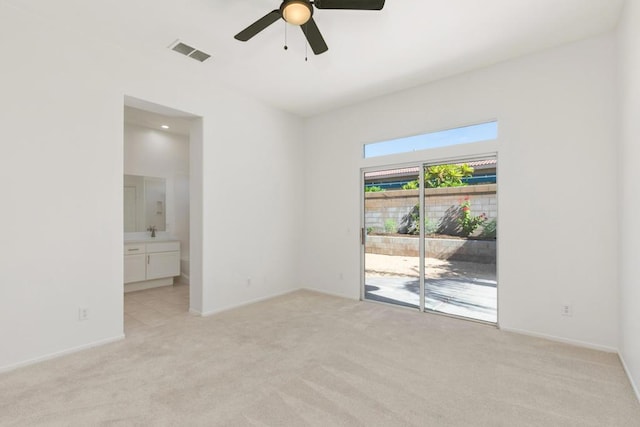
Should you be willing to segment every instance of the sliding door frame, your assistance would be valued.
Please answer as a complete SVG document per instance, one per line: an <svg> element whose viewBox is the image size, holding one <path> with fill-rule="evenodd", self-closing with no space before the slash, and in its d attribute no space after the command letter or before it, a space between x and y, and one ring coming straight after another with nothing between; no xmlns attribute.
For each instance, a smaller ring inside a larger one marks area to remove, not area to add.
<svg viewBox="0 0 640 427"><path fill-rule="evenodd" d="M467 154L459 156L422 160L403 163L392 163L360 168L360 290L360 300L374 303L387 304L365 298L366 274L365 270L366 242L365 205L365 173L394 169L419 167L419 216L420 224L424 224L425 212L425 190L424 183L425 169L430 166L451 163L459 163L467 161L475 161L489 159L498 159L498 152L486 152L479 154ZM499 327L499 286L496 286L497 297L496 306L497 319L495 323L427 309L425 307L426 294L425 289L425 260L426 250L425 227L421 225L419 237L419 278L420 296L419 311L425 313L431 313ZM496 281L499 285L498 269L499 249L499 239L496 234ZM496 178L498 183L499 177L498 170L499 166L499 160L496 165Z"/></svg>
<svg viewBox="0 0 640 427"><path fill-rule="evenodd" d="M365 167L360 169L360 245L360 300L380 304L389 304L387 303L364 298L366 295L365 289L366 281L365 263L366 251L366 239L367 237L365 219L365 177L366 173L393 169L417 167L420 171L418 180L420 185L421 192L420 205L420 216L422 216L424 194L423 187L424 173L423 162L408 162L410 163L387 164L379 166ZM424 312L424 274L420 279L420 296L419 311ZM420 270L424 272L424 244L419 242L420 258ZM415 310L415 308L398 305L396 306L406 309ZM424 227L420 227L420 232L422 236Z"/></svg>

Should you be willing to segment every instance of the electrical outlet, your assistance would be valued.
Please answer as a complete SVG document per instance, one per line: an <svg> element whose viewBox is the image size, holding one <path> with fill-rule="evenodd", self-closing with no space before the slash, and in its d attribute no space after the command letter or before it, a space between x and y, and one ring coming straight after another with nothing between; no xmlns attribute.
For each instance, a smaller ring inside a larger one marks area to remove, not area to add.
<svg viewBox="0 0 640 427"><path fill-rule="evenodd" d="M561 315L571 317L573 314L573 309L571 305L569 304L563 304L561 307Z"/></svg>
<svg viewBox="0 0 640 427"><path fill-rule="evenodd" d="M80 307L78 310L78 319L79 321L83 321L88 320L89 314L88 312L88 308L84 307Z"/></svg>

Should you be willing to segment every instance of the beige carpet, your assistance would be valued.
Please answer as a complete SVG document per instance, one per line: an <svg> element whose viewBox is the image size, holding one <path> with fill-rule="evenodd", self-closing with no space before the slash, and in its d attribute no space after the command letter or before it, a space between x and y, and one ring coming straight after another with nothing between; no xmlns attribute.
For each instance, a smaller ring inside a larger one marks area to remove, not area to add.
<svg viewBox="0 0 640 427"><path fill-rule="evenodd" d="M166 317L145 322L143 314L129 332L126 340L0 375L0 425L144 425L307 426L640 426L640 408L616 355L504 332L484 325L377 304L348 300L302 291L207 318L175 313L175 307L165 305ZM127 298L130 314L140 313L145 304L144 292ZM151 294L153 299L175 305L168 294Z"/></svg>

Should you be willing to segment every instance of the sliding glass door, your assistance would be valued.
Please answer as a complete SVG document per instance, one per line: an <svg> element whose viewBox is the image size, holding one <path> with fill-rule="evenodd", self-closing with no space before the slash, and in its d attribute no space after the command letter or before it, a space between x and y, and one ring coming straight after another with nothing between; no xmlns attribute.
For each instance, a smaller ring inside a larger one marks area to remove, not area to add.
<svg viewBox="0 0 640 427"><path fill-rule="evenodd" d="M366 171L363 175L364 190L363 215L364 299L390 303L492 323L497 323L497 271L496 267L497 225L497 158L483 158L437 164L423 164L411 167Z"/></svg>
<svg viewBox="0 0 640 427"><path fill-rule="evenodd" d="M420 167L381 170L364 173L364 226L363 230L364 244L364 290L363 295L365 299L416 308L420 308L420 293L421 285L419 263L419 236L415 220L419 215L419 193L417 189L407 190L406 183L418 181Z"/></svg>
<svg viewBox="0 0 640 427"><path fill-rule="evenodd" d="M495 158L428 165L424 165L424 215L425 233L424 237L425 257L424 284L425 310L443 313L493 323L497 323L496 237L497 221L497 190L496 179L497 162Z"/></svg>

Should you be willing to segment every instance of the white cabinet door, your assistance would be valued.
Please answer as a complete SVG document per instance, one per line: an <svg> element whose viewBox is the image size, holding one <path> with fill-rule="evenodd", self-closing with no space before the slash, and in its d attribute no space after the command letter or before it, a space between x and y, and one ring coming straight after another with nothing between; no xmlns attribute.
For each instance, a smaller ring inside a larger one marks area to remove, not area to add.
<svg viewBox="0 0 640 427"><path fill-rule="evenodd" d="M146 279L146 258L145 254L140 254L136 255L128 255L124 256L124 284L133 282L142 281Z"/></svg>
<svg viewBox="0 0 640 427"><path fill-rule="evenodd" d="M146 278L147 280L167 277L178 276L180 275L180 252L163 252L159 253L155 253L147 254L147 259Z"/></svg>

